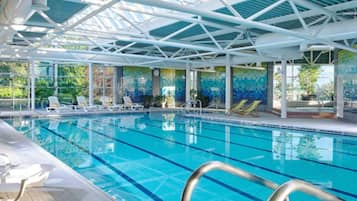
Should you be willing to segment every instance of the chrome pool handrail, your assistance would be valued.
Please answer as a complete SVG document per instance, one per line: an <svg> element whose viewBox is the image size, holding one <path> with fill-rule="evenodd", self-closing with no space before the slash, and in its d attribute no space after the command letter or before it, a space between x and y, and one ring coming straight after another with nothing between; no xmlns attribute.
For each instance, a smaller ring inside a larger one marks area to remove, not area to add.
<svg viewBox="0 0 357 201"><path fill-rule="evenodd" d="M193 191L198 183L200 178L207 173L213 170L221 170L232 174L261 185L274 190L278 189L279 185L273 182L257 176L245 171L227 164L217 161L213 161L204 164L194 171L186 183L184 190L182 194L181 201L190 201Z"/></svg>
<svg viewBox="0 0 357 201"><path fill-rule="evenodd" d="M198 99L195 100L199 103L199 115L202 116L202 101Z"/></svg>
<svg viewBox="0 0 357 201"><path fill-rule="evenodd" d="M318 198L322 200L331 201L344 201L344 200L324 191L321 189L309 183L299 180L291 180L283 184L277 189L273 193L270 197L268 201L283 201L292 193L296 191L300 191L302 192Z"/></svg>
<svg viewBox="0 0 357 201"><path fill-rule="evenodd" d="M198 111L193 109L197 108L196 107L197 102L199 105L199 114L201 117L203 109L202 108L202 101L198 99L194 99L196 100L190 100L181 105L182 108L184 108L184 111L188 111L186 110L191 111L189 110ZM194 107L191 107L191 105L194 105ZM190 107L187 107L188 106Z"/></svg>

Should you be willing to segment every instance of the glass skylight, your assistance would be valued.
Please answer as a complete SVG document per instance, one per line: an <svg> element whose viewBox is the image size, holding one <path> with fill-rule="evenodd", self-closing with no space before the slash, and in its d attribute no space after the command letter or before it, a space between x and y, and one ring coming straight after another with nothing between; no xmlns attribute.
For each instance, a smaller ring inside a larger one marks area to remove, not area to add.
<svg viewBox="0 0 357 201"><path fill-rule="evenodd" d="M177 13L177 12L170 10L147 6L139 4L121 1L105 9L101 12L94 16L84 21L79 25L77 26L76 30L93 30L98 31L105 32L128 31L140 34L141 30L146 31L150 28L164 24L171 22L171 23L175 21L165 18L165 16L170 15ZM83 17L111 3L111 1L97 0L79 0L75 2L89 3L88 7L76 15L66 23L69 24L73 23L79 20ZM165 0L172 3L177 3L183 5L195 7L202 4L208 0ZM187 16L191 15L180 13L180 16L186 15ZM140 30L137 28L140 27Z"/></svg>

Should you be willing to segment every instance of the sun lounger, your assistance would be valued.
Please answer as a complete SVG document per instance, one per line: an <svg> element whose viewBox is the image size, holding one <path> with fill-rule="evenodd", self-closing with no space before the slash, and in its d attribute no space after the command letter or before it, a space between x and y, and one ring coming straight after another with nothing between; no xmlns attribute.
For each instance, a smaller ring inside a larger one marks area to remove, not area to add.
<svg viewBox="0 0 357 201"><path fill-rule="evenodd" d="M144 107L144 106L140 104L134 103L132 101L130 97L128 96L124 96L123 99L124 103L124 107L128 109L130 108L131 110L142 109L143 111Z"/></svg>
<svg viewBox="0 0 357 201"><path fill-rule="evenodd" d="M96 105L89 105L86 98L83 96L77 96L78 109L82 109L86 112L88 112L90 110L98 110L98 106Z"/></svg>
<svg viewBox="0 0 357 201"><path fill-rule="evenodd" d="M259 116L258 113L258 107L261 102L260 100L256 100L254 101L248 106L240 112L238 113L245 116L251 114L253 116Z"/></svg>
<svg viewBox="0 0 357 201"><path fill-rule="evenodd" d="M102 106L101 104L102 109L107 109L111 111L115 109L122 110L124 107L124 105L118 104L119 105L115 104L112 104L110 98L106 96L102 96L100 99L100 100L102 104Z"/></svg>
<svg viewBox="0 0 357 201"><path fill-rule="evenodd" d="M245 105L248 100L247 99L243 99L237 104L233 105L233 106L230 111L234 113L238 113L242 111Z"/></svg>
<svg viewBox="0 0 357 201"><path fill-rule="evenodd" d="M47 107L47 112L52 111L60 112L62 110L67 110L67 111L71 110L76 109L76 106L72 105L66 105L60 104L60 103L57 97L55 96L50 96L49 98L48 96L49 103L49 107Z"/></svg>
<svg viewBox="0 0 357 201"><path fill-rule="evenodd" d="M54 168L54 166L50 165L43 164L17 165L12 164L8 158L6 154L0 154L1 158L0 157L1 162L0 171L0 197L11 197L6 199L9 201L18 201L22 197L25 192L26 188L33 187L38 187L42 186L47 179L50 173Z"/></svg>

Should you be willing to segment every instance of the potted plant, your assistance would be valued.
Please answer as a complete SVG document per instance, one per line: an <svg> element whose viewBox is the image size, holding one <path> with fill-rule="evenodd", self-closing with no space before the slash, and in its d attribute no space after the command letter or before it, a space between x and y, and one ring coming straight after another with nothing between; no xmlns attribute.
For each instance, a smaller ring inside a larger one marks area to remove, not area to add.
<svg viewBox="0 0 357 201"><path fill-rule="evenodd" d="M148 107L152 106L153 100L153 96L151 95L144 95L144 107L146 108L150 108Z"/></svg>
<svg viewBox="0 0 357 201"><path fill-rule="evenodd" d="M208 96L204 96L204 95L200 93L200 94L197 95L197 99L201 101L202 105L202 107L207 107L209 104L209 97ZM199 106L198 104L197 106Z"/></svg>
<svg viewBox="0 0 357 201"><path fill-rule="evenodd" d="M165 104L164 105L165 101L165 96L157 95L159 96L155 96L153 101L153 105L156 107L163 107Z"/></svg>

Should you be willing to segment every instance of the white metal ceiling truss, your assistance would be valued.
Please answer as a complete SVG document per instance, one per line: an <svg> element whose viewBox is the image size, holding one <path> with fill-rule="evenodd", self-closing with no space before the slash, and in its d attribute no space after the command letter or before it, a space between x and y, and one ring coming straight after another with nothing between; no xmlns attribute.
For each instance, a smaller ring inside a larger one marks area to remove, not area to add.
<svg viewBox="0 0 357 201"><path fill-rule="evenodd" d="M264 47L282 47L278 41L262 45L256 43L258 37L267 33L276 33L299 39L300 43L312 44L322 44L355 52L357 51L346 39L332 40L321 36L320 31L328 28L329 23L340 22L350 19L345 17L350 15L339 11L349 10L357 7L357 1L349 1L324 7L306 0L278 0L262 9L247 17L243 17L232 5L250 0L124 0L67 0L65 1L88 3L87 7L62 24L58 24L41 10L35 11L49 23L45 26L14 24L1 24L2 29L10 29L15 32L14 39L4 44L0 44L1 58L11 57L16 58L103 63L118 65L135 65L153 67L164 67L185 68L188 64L194 67L200 67L224 64L224 59L218 59L228 53L235 57L235 61L250 61L248 58L266 61L282 60L281 56L267 55L258 48ZM151 31L174 23L183 21L186 25L172 32L165 33L160 36L151 35ZM293 13L281 16L260 20L258 19L263 16L268 14L283 5L288 3ZM279 26L280 23L298 21L304 32L300 32ZM202 30L198 34L177 38L180 35L198 27ZM27 37L20 32L28 32L43 33L43 37ZM235 34L234 39L228 40L217 39L224 34ZM225 14L212 11L223 7L231 13ZM314 21L307 22L306 18L316 17ZM316 25L320 25L318 29L311 29ZM304 11L298 8L304 7Z"/></svg>

